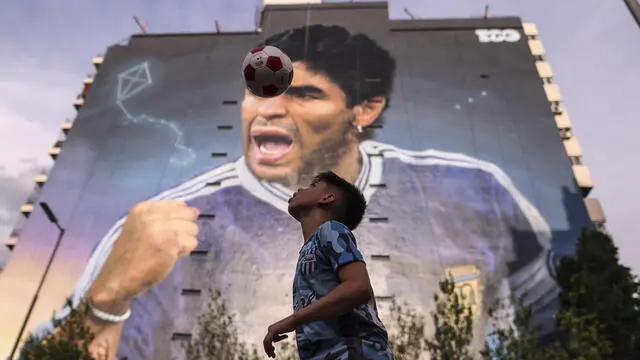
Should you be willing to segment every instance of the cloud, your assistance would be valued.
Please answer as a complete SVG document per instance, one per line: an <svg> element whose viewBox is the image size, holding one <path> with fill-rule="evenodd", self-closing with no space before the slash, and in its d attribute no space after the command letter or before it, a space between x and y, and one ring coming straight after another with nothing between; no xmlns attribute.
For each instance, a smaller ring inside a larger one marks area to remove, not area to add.
<svg viewBox="0 0 640 360"><path fill-rule="evenodd" d="M20 167L24 169L18 174L12 174L5 166L0 166L0 269L4 268L11 252L3 245L5 241L22 215L18 212L20 207L31 193L34 188L33 178L42 170L42 166L38 163L36 159L25 159L21 161ZM25 181L29 179L32 181Z"/></svg>
<svg viewBox="0 0 640 360"><path fill-rule="evenodd" d="M58 132L41 124L37 124L26 119L22 113L18 113L15 108L7 106L8 103L0 103L0 119L5 119L0 122L0 126L7 130L0 132L0 164L2 165L4 172L16 176L33 165L24 161L25 155L42 166L48 166L51 162L47 152L55 140ZM0 83L0 97L3 97L2 85ZM0 193L4 191L0 186Z"/></svg>
<svg viewBox="0 0 640 360"><path fill-rule="evenodd" d="M71 97L68 88L65 92L65 78L69 76L63 71L59 71L17 52L10 62L0 60L0 68L7 71L0 80L0 130L0 269L4 268L11 254L9 250L3 245L20 217L19 208L30 194L34 186L33 178L39 172L51 166L52 162L48 154L48 150L60 135L59 124L63 122L66 114L72 114Z"/></svg>

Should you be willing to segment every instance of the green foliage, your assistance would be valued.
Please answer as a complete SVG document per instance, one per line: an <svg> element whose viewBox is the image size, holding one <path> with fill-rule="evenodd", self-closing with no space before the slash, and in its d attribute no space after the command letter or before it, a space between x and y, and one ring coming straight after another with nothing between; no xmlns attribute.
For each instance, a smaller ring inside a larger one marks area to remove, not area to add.
<svg viewBox="0 0 640 360"><path fill-rule="evenodd" d="M563 258L557 271L560 288L560 310L556 316L556 321L562 336L550 345L542 346L539 342L539 328L534 325L532 310L523 304L522 299L512 299L507 303L499 303L490 314L497 326L492 335L497 344L487 345L480 355L486 360L625 360L640 359L640 285L627 268L619 264L617 249L608 235L597 232L583 232L574 257ZM453 280L450 276L439 284L440 293L434 295L436 309L430 313L435 330L431 338L425 338L426 321L424 316L405 304L392 303L389 326L389 342L396 360L416 360L427 350L432 360L472 360L471 344L473 337L473 314L455 288ZM187 360L255 360L263 358L262 351L240 340L231 316L219 292L210 290L210 300L207 305L207 310L198 317L198 330L193 339L184 345ZM88 348L95 337L83 321L89 310L84 302L62 322L54 319L54 324L58 329L55 334L43 340L30 335L23 349L23 358L29 360L61 360L66 359L93 360ZM291 338L277 344L277 359L298 360L295 344Z"/></svg>
<svg viewBox="0 0 640 360"><path fill-rule="evenodd" d="M33 334L29 335L23 347L22 358L29 360L66 360L70 359L87 360L93 360L89 350L89 346L95 337L88 326L84 325L84 318L88 315L89 307L84 303L77 308L73 309L71 299L67 299L67 306L72 309L68 317L63 321L52 318L54 326L57 330L53 335L45 339L41 339Z"/></svg>
<svg viewBox="0 0 640 360"><path fill-rule="evenodd" d="M577 246L575 256L563 258L557 271L559 284L562 289L560 296L561 313L557 317L559 324L568 331L586 326L590 332L582 331L576 339L569 340L580 342L596 338L609 342L612 351L611 358L618 360L628 360L640 358L637 351L640 341L640 302L637 296L640 286L628 268L619 263L618 250L610 236L601 232L584 230ZM599 348L607 348L606 344L593 344Z"/></svg>
<svg viewBox="0 0 640 360"><path fill-rule="evenodd" d="M570 360L574 359L583 360L600 360L617 359L612 356L613 349L610 342L603 334L602 327L594 316L586 314L581 314L575 309L567 308L569 309L562 309L556 316L556 320L560 329L565 332L566 336L563 342L557 341L549 349L550 354L556 359L561 360Z"/></svg>
<svg viewBox="0 0 640 360"><path fill-rule="evenodd" d="M394 301L391 306L388 326L389 330L389 344L396 360L415 360L420 358L423 353L428 352L432 360L473 360L472 351L470 347L473 337L473 315L470 307L466 305L461 295L456 290L453 280L450 276L439 283L440 292L433 295L436 303L436 309L431 314L435 330L431 338L425 336L426 318L407 304L400 305Z"/></svg>
<svg viewBox="0 0 640 360"><path fill-rule="evenodd" d="M534 325L531 307L524 306L521 299L514 299L509 302L498 304L492 315L493 320L499 325L490 336L495 340L494 344L487 343L481 354L484 360L535 360L539 359L552 360L611 360L611 347L609 342L602 338L600 327L592 316L580 316L572 309L561 310L556 316L558 327L565 333L563 338L546 345L540 344L539 327ZM509 314L508 309L512 303L513 312Z"/></svg>
<svg viewBox="0 0 640 360"><path fill-rule="evenodd" d="M469 360L473 359L472 352L470 347L473 337L473 314L470 307L465 304L461 295L456 290L452 275L439 283L440 294L435 294L436 308L431 314L435 330L433 337L426 340L426 346L432 360Z"/></svg>
<svg viewBox="0 0 640 360"><path fill-rule="evenodd" d="M637 281L631 274L629 269L619 264L617 249L609 235L595 231L584 231L577 245L575 256L563 258L557 270L558 282L561 289L560 296L560 308L555 318L560 337L546 347L538 343L539 329L533 325L531 309L523 305L521 301L514 302L515 313L512 324L496 319L502 326L493 333L499 345L491 350L488 345L482 354L485 360L529 360L538 359L561 360L607 360L611 359L630 360L640 358L638 351L640 334L640 304L637 296L639 287Z"/></svg>
<svg viewBox="0 0 640 360"><path fill-rule="evenodd" d="M486 343L485 348L481 353L482 358L486 360L528 360L549 359L546 354L546 350L539 346L539 328L534 325L532 309L523 305L522 299L513 298L511 301L499 301L489 313L495 325L495 330L488 336L493 340L493 344Z"/></svg>
<svg viewBox="0 0 640 360"><path fill-rule="evenodd" d="M228 310L219 291L209 291L210 298L207 304L207 310L198 317L198 331L192 340L185 344L184 349L188 360L256 360L264 357L258 349L240 340L235 326L233 317ZM296 347L292 340L288 339L276 344L277 359L288 360L298 360Z"/></svg>
<svg viewBox="0 0 640 360"><path fill-rule="evenodd" d="M389 344L395 360L411 360L418 359L422 353L426 350L426 340L424 335L424 331L426 323L425 318L414 309L410 308L407 303L400 305L394 300L392 303L390 311L389 334Z"/></svg>

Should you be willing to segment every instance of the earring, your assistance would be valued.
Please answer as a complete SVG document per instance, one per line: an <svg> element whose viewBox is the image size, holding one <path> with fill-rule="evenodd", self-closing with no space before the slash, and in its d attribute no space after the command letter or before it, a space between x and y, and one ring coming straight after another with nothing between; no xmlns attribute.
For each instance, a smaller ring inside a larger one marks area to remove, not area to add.
<svg viewBox="0 0 640 360"><path fill-rule="evenodd" d="M363 131L363 127L359 125L355 127L357 128L356 129L358 133L362 133Z"/></svg>

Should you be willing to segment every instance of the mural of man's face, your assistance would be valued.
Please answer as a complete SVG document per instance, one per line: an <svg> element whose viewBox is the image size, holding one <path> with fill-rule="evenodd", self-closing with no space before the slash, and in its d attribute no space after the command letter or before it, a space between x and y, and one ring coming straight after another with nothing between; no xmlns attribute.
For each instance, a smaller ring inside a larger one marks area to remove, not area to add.
<svg viewBox="0 0 640 360"><path fill-rule="evenodd" d="M294 66L294 79L287 93L274 98L259 98L246 91L242 105L243 149L249 168L256 176L265 180L280 182L287 185L303 184L317 173L329 169L338 162L348 146L357 144L355 129L356 110L347 107L347 98L341 88L326 76L310 70L304 63L296 62Z"/></svg>

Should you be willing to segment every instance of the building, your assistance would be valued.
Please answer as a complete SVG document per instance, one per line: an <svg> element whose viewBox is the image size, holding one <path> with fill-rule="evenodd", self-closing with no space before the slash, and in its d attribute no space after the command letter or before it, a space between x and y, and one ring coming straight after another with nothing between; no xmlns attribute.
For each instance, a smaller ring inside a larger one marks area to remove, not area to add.
<svg viewBox="0 0 640 360"><path fill-rule="evenodd" d="M92 58L97 73L85 77L79 96L71 103L78 111L78 119L62 123L61 136L49 152L56 162L51 172L37 176L34 193L20 210L25 217L5 245L17 252L0 280L0 290L11 294L14 306L8 316L7 334L0 332L0 356L14 339L53 246L52 229L35 205L41 191L60 194L52 205L69 229L27 328L39 324L74 286L98 240L135 201L153 196L243 154L238 144L241 133L233 119L241 112L242 84L237 74L221 71L202 74L210 67L233 67L249 47L280 31L307 24L337 25L366 34L383 45L397 62L393 95L383 123L372 122L381 142L416 151L433 148L442 150L447 161L460 163L460 153L498 164L527 197L532 198L548 222L554 241L553 250L563 253L569 252L580 228L590 222L603 229L606 219L597 199L587 197L594 186L589 170L582 160L582 151L549 64L535 25L515 18L412 20L388 20L386 3L319 3L290 5L291 1L280 1L263 9L258 30L240 33L134 35L126 45L112 46L105 55ZM381 308L398 294L388 276L398 283L420 276L426 284L441 275L438 271L423 273L422 262L409 257L422 254L399 254L381 246L369 258L374 284ZM454 273L464 293L484 302L482 276L487 273L472 263L451 267L443 260L441 265ZM387 226L402 226L413 214L382 206L380 214L369 216L363 230L370 234ZM411 186L397 173L387 169L388 178L367 185L380 195L396 186ZM180 290L185 302L198 301L202 289L192 277ZM168 329L167 341L191 336L185 320ZM435 157L428 150L425 156L398 152L418 164L420 157ZM360 90L382 81L380 77L368 77ZM432 288L407 295L418 302ZM429 220L426 199L416 212ZM434 228L458 227L433 220ZM210 256L204 249L188 260L199 261L196 255ZM467 257L458 245L453 256ZM28 254L39 259L25 266ZM100 107L107 109L98 118L94 110ZM140 85L133 95L132 82ZM388 27L371 24L388 22ZM510 236L531 236L517 233Z"/></svg>

